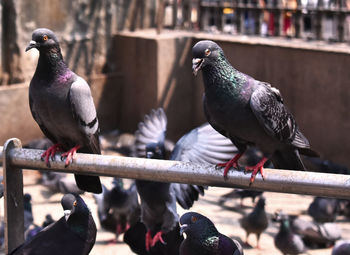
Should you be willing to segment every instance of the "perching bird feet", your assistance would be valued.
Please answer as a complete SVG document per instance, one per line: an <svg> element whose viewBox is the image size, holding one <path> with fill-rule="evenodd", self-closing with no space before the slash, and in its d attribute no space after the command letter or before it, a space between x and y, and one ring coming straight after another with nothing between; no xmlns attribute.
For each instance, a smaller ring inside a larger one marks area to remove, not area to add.
<svg viewBox="0 0 350 255"><path fill-rule="evenodd" d="M152 238L150 229L149 231L148 229L148 233L147 231L145 240L146 250L149 251L151 246L152 247L155 246L158 241L159 241L163 244L166 244L162 237L163 232L161 231L157 232L155 236Z"/></svg>
<svg viewBox="0 0 350 255"><path fill-rule="evenodd" d="M63 160L63 158L67 158L65 160L65 167L67 167L74 158L75 160L76 156L77 150L82 146L78 145L74 147L68 151L62 154L61 155L61 160Z"/></svg>
<svg viewBox="0 0 350 255"><path fill-rule="evenodd" d="M54 160L54 157L57 152L62 151L61 144L55 144L51 146L41 155L41 160L44 160L47 166L50 167L50 163L49 160L51 156L51 160Z"/></svg>
<svg viewBox="0 0 350 255"><path fill-rule="evenodd" d="M269 158L263 157L261 161L256 164L255 166L247 166L245 169L245 171L252 171L251 178L250 176L250 181L249 185L252 185L258 172L260 172L263 179L265 179L264 169L263 167L265 163L268 159Z"/></svg>
<svg viewBox="0 0 350 255"><path fill-rule="evenodd" d="M229 161L225 163L220 163L216 165L219 167L225 167L224 172L224 177L226 180L228 172L231 167L238 168L238 162L239 158L244 154L241 153L236 154L230 161Z"/></svg>

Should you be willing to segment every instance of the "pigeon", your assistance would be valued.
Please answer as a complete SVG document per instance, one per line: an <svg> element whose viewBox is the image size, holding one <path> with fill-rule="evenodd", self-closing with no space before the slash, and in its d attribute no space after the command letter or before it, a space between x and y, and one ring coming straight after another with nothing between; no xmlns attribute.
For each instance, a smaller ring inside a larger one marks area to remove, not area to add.
<svg viewBox="0 0 350 255"><path fill-rule="evenodd" d="M148 250L158 242L165 243L162 236L174 229L178 223L178 216L176 208L176 201L185 209L189 209L198 198L199 196L204 194L204 187L194 185L136 180L136 185L141 201L141 222L145 223L147 230L146 239L146 249ZM218 133L208 124L205 124L184 135L176 144L171 154L169 159L173 160L202 163L210 163L214 164L230 158L235 153L235 148L229 140ZM136 149L140 157L145 157L155 159L165 159L165 147L164 143L166 134L167 119L163 109L152 110L151 115L146 115L143 122L139 123L138 131L136 131Z"/></svg>
<svg viewBox="0 0 350 255"><path fill-rule="evenodd" d="M260 249L259 242L260 236L263 231L267 229L268 225L268 219L265 210L265 199L264 197L260 197L259 201L257 203L252 212L244 216L240 221L241 226L246 232L246 244L249 245L248 240L249 234L251 233L255 233L257 237L257 248Z"/></svg>
<svg viewBox="0 0 350 255"><path fill-rule="evenodd" d="M334 198L319 197L315 197L313 201L309 206L308 210L308 214L314 219L314 221L322 223L325 222L334 222L340 210L340 208L338 200Z"/></svg>
<svg viewBox="0 0 350 255"><path fill-rule="evenodd" d="M27 231L29 227L33 224L34 218L33 220L32 206L31 202L32 198L30 194L26 193L23 197L24 211L24 231Z"/></svg>
<svg viewBox="0 0 350 255"><path fill-rule="evenodd" d="M28 241L30 240L43 229L49 225L55 222L52 217L51 214L47 214L43 223L42 226L33 225L33 228L29 228L25 233L25 240Z"/></svg>
<svg viewBox="0 0 350 255"><path fill-rule="evenodd" d="M303 241L300 236L296 234L291 230L290 223L288 219L289 218L281 217L283 218L279 219L280 223L280 227L279 231L275 237L274 238L274 243L277 248L285 255L289 254L291 255L295 255L303 253L306 251Z"/></svg>
<svg viewBox="0 0 350 255"><path fill-rule="evenodd" d="M312 248L327 248L333 246L335 242L341 238L341 230L337 224L333 223L317 223L312 221L308 221L301 219L297 217L289 217L290 222L292 231L297 234L301 236L303 240L305 245Z"/></svg>
<svg viewBox="0 0 350 255"><path fill-rule="evenodd" d="M226 255L230 254L235 255L243 255L243 250L239 242L228 237L220 233L216 228L212 221L206 217L198 213L192 212L188 212L181 216L180 221L181 227L180 234L186 233L186 239L181 243L180 250L180 255L210 255L214 254L219 255Z"/></svg>
<svg viewBox="0 0 350 255"><path fill-rule="evenodd" d="M77 152L87 153L100 154L100 149L98 136L99 126L95 108L89 85L84 79L77 75L69 69L63 59L58 40L54 33L50 30L45 28L38 28L32 34L32 39L26 49L27 51L33 48L38 49L40 54L37 67L29 86L29 99L30 109L33 117L46 137L50 139L54 144L43 153L42 157L49 167L49 159L53 157L58 151L66 151L60 156L65 159L65 165L68 166L75 157ZM102 191L100 180L98 176L75 175L76 182L80 190L96 193L101 193Z"/></svg>
<svg viewBox="0 0 350 255"><path fill-rule="evenodd" d="M42 254L59 255L63 254L68 255L77 255L75 254L84 255L89 254L96 240L96 225L87 206L81 197L75 194L67 194L62 197L61 203L64 210L64 215L61 219L45 228L41 231L29 241L21 245L9 254L16 255L40 255Z"/></svg>
<svg viewBox="0 0 350 255"><path fill-rule="evenodd" d="M70 193L82 194L85 192L80 189L79 189L74 181L67 176L67 174L59 172L46 171L42 171L41 184L47 188L50 192L54 194L57 193L61 193L65 194Z"/></svg>
<svg viewBox="0 0 350 255"><path fill-rule="evenodd" d="M230 192L225 194L220 197L219 204L223 204L226 201L233 198L240 198L240 204L242 208L244 207L243 200L245 198L249 197L252 199L252 203L256 203L255 202L256 197L260 196L264 193L262 191L258 191L242 189L235 189Z"/></svg>
<svg viewBox="0 0 350 255"><path fill-rule="evenodd" d="M332 251L331 255L350 255L350 241L348 240L338 241L337 243L334 247Z"/></svg>
<svg viewBox="0 0 350 255"><path fill-rule="evenodd" d="M122 179L117 178L113 180L114 187L109 191L103 184L102 186L103 192L100 194L94 194L95 200L98 206L98 216L101 226L108 231L112 232L116 234L116 241L119 235L125 232L130 226L135 224L140 218L140 206L138 202L138 198L137 193L136 186L133 182L128 189L124 189L124 185Z"/></svg>
<svg viewBox="0 0 350 255"><path fill-rule="evenodd" d="M203 100L204 112L209 123L220 133L230 139L239 151L231 160L218 166L225 167L223 176L227 179L227 173L231 167L238 167L237 161L246 150L248 146L254 145L263 152L262 160L252 167L245 167L246 171L252 171L250 186L259 171L264 179L263 166L269 158L275 167L280 169L301 170L305 169L300 157L299 153L318 157L318 153L311 150L309 142L299 129L294 118L284 104L279 90L264 82L258 81L251 77L234 69L225 57L223 50L213 41L206 40L197 42L192 49L193 58L192 69L194 74L202 70L205 91Z"/></svg>

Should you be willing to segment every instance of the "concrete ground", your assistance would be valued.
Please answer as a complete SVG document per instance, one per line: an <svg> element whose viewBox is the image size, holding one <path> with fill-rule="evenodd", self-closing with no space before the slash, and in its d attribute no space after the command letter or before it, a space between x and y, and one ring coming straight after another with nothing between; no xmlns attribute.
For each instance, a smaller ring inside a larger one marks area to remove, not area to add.
<svg viewBox="0 0 350 255"><path fill-rule="evenodd" d="M220 196L230 191L230 189L222 188L210 187L205 196L195 203L191 210L201 213L209 217L215 224L219 231L232 238L236 239L240 242L245 239L245 232L240 226L238 220L246 213L252 211L252 203L249 198L244 201L246 207L241 208L238 200L227 201L224 205L220 206L218 202ZM24 192L28 192L32 195L32 199L34 220L36 224L41 225L46 214L50 213L56 220L63 216L63 212L59 202L63 194L54 194L51 197L45 187L37 184L39 173L35 171L24 171ZM284 212L292 214L303 215L304 218L309 219L305 214L308 207L313 198L310 196L265 192L266 202L266 210L271 217L276 210L283 209ZM90 208L98 228L97 238L95 246L90 254L95 255L116 255L114 254L126 255L133 254L128 247L122 241L122 236L117 244L109 244L109 241L115 236L99 228L96 211L96 205L91 194L83 194L83 198ZM278 223L270 222L267 230L262 234L260 242L262 249L260 250L253 248L244 247L244 254L249 255L282 254L274 247L273 238L278 230ZM344 239L350 239L350 223L342 218L338 218L338 223L342 230L342 235ZM331 254L331 248L327 249L309 250L307 254L316 255ZM249 240L250 244L255 247L256 243L256 238L252 235ZM108 185L111 183L111 178L102 177L102 182ZM185 210L179 209L179 215L183 214ZM1 210L1 215L3 215L3 204ZM126 184L131 183L127 179Z"/></svg>

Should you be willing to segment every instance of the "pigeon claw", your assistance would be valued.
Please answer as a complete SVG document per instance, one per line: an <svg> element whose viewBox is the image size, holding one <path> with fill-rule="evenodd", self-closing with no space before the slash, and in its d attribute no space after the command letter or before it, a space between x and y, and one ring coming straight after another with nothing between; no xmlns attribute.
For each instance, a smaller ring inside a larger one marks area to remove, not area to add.
<svg viewBox="0 0 350 255"><path fill-rule="evenodd" d="M162 236L163 232L162 231L158 231L160 232L157 232L155 236L153 238L152 242L151 247L155 246L158 241L159 241L163 244L166 245L166 243L163 239Z"/></svg>
<svg viewBox="0 0 350 255"><path fill-rule="evenodd" d="M49 163L50 157L53 162L54 158L54 157L57 152L62 151L61 145L59 144L55 144L51 146L41 155L41 160L45 162L48 167L50 167L50 161Z"/></svg>
<svg viewBox="0 0 350 255"><path fill-rule="evenodd" d="M252 173L250 179L249 185L250 187L253 183L258 172L260 172L263 179L264 181L265 179L264 169L263 167L265 163L268 159L269 158L264 157L263 158L259 163L254 166L249 166L245 168L245 171L252 171Z"/></svg>
<svg viewBox="0 0 350 255"><path fill-rule="evenodd" d="M79 145L78 145L74 147L68 151L62 154L61 155L61 160L64 160L65 157L65 167L69 167L68 166L76 157L77 150L79 150L81 146Z"/></svg>
<svg viewBox="0 0 350 255"><path fill-rule="evenodd" d="M239 167L238 162L239 158L244 154L241 153L236 154L230 161L229 161L225 163L220 163L216 165L219 167L225 167L224 172L224 178L226 179L228 178L227 175L230 168L232 167L237 169Z"/></svg>
<svg viewBox="0 0 350 255"><path fill-rule="evenodd" d="M152 237L151 232L152 231L148 230L145 237L145 246L147 251L149 251L152 244Z"/></svg>

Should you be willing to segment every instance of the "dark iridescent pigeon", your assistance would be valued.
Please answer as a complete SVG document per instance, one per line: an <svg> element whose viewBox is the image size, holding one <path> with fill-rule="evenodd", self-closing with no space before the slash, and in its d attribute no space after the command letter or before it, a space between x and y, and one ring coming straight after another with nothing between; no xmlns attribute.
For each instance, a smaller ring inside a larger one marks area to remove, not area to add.
<svg viewBox="0 0 350 255"><path fill-rule="evenodd" d="M249 234L252 233L256 234L257 238L257 246L258 250L260 248L259 243L260 236L263 231L267 229L268 225L268 219L265 210L265 198L261 197L254 208L252 212L244 216L240 221L241 226L246 232L246 244L249 245L248 240Z"/></svg>
<svg viewBox="0 0 350 255"><path fill-rule="evenodd" d="M227 137L234 143L239 150L238 154L228 162L223 164L219 164L219 166L225 166L224 174L225 178L231 166L238 168L237 162L249 145L255 145L264 153L263 157L259 163L252 167L246 167L246 170L253 172L250 181L250 185L254 181L256 174L260 171L264 178L263 167L266 161L270 158L275 168L301 170L305 168L300 158L299 153L314 156L319 155L311 150L308 141L300 131L293 117L284 104L280 92L269 84L264 82L258 81L253 78L234 69L225 57L222 49L214 41L200 41L192 48L193 60L193 64L192 69L195 75L201 68L202 71L205 91L203 101L205 114L209 122L218 132Z"/></svg>
<svg viewBox="0 0 350 255"><path fill-rule="evenodd" d="M198 198L199 195L204 193L203 187L193 185L173 183L166 183L137 180L136 184L141 200L141 220L147 227L146 244L147 250L158 242L159 240L164 243L162 235L174 229L178 222L178 216L176 208L176 201L185 209L189 209ZM170 156L170 160L187 161L202 163L210 163L214 164L230 158L235 153L235 148L229 140L218 133L207 124L205 124L183 136L176 144ZM152 111L150 115L146 115L144 121L139 124L139 128L136 134L136 145L139 156L144 157L145 150L147 158L160 159L165 159L165 154L164 143L167 121L168 120L162 108Z"/></svg>
<svg viewBox="0 0 350 255"><path fill-rule="evenodd" d="M206 217L198 213L188 212L181 216L180 220L181 228L180 233L186 233L186 239L181 243L180 250L180 255L243 255L243 250L241 246L238 241L232 239L220 233L216 228L212 221Z"/></svg>
<svg viewBox="0 0 350 255"><path fill-rule="evenodd" d="M61 254L70 255L85 255L89 254L95 242L96 236L96 226L89 210L85 203L79 195L67 194L62 197L61 203L65 214L61 219L45 228L35 236L30 241L23 244L10 253L13 255L63 255Z"/></svg>
<svg viewBox="0 0 350 255"><path fill-rule="evenodd" d="M97 204L98 210L98 216L101 226L105 229L116 234L116 241L119 235L125 232L128 228L136 223L140 218L140 207L138 201L137 191L134 182L128 189L124 189L123 180L117 178L113 180L113 186L111 190L109 190L102 184L103 192L100 194L94 194L94 197Z"/></svg>
<svg viewBox="0 0 350 255"><path fill-rule="evenodd" d="M98 136L99 128L95 107L89 86L84 79L80 77L70 70L63 60L58 40L55 35L51 30L44 28L40 28L33 31L32 38L26 50L27 51L33 48L38 49L40 54L36 70L30 84L29 93L29 99L30 107L33 117L46 137L50 139L54 144L41 156L49 166L49 158L54 156L59 151L67 151L60 156L66 157L65 163L67 167L71 160L76 157L76 152L100 154L100 149ZM77 185L82 190L99 193L103 190L98 176L75 175Z"/></svg>
<svg viewBox="0 0 350 255"><path fill-rule="evenodd" d="M277 248L285 255L289 254L291 255L295 255L300 254L305 252L305 246L300 236L296 234L291 230L290 223L288 218L283 217L279 220L280 222L280 227L279 231L275 237L274 238L274 243Z"/></svg>

